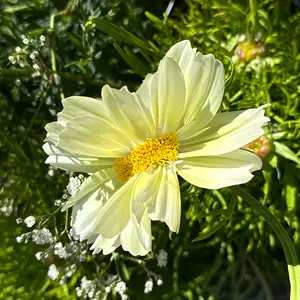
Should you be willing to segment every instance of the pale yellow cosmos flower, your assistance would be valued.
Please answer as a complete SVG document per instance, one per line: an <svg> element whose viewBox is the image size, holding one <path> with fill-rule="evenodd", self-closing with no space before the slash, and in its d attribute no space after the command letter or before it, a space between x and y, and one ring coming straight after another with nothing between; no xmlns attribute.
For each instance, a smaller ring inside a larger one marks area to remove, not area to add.
<svg viewBox="0 0 300 300"><path fill-rule="evenodd" d="M172 47L161 61L156 74L149 74L136 92L131 94L125 86L120 90L104 86L102 90L102 100L85 97L75 96L63 100L64 109L58 116L58 121L49 124L45 127L48 132L44 149L49 156L45 162L62 169L79 172L92 173L81 185L77 194L70 198L64 208L73 206L72 227L81 240L87 239L96 254L102 250L105 255L120 246L134 255L144 255L151 250L151 220L158 220L166 223L171 231L178 232L180 225L181 207L180 192L177 174L192 184L202 188L215 189L245 183L253 177L252 172L261 168L261 160L254 154L240 148L262 135L262 127L269 120L264 115L264 107L234 112L218 113L224 91L224 67L212 54L204 55L191 48L189 41L182 41Z"/></svg>

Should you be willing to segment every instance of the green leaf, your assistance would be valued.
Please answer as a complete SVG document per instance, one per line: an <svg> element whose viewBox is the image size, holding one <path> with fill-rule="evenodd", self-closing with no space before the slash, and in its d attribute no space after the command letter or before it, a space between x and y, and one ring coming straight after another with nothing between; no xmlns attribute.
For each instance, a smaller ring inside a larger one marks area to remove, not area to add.
<svg viewBox="0 0 300 300"><path fill-rule="evenodd" d="M147 74L151 72L151 71L150 67L148 67L134 54L132 50L125 46L124 49L128 57L133 64L137 65L142 76L146 76Z"/></svg>
<svg viewBox="0 0 300 300"><path fill-rule="evenodd" d="M156 16L147 11L146 10L145 14L148 19L157 25L161 28L166 27L165 23L163 23L161 19L160 19Z"/></svg>
<svg viewBox="0 0 300 300"><path fill-rule="evenodd" d="M273 229L279 239L284 251L285 257L287 262L291 288L290 295L290 300L300 300L300 267L296 250L294 245L286 231L278 221L275 216L256 199L251 195L238 186L235 186L231 188L234 191L265 219Z"/></svg>
<svg viewBox="0 0 300 300"><path fill-rule="evenodd" d="M82 48L82 45L80 39L76 37L76 36L71 33L67 31L66 30L66 35L69 40L78 48Z"/></svg>
<svg viewBox="0 0 300 300"><path fill-rule="evenodd" d="M144 77L150 72L150 69L147 68L128 47L125 47L124 50L116 43L113 44L116 50L128 65L132 68L134 72Z"/></svg>
<svg viewBox="0 0 300 300"><path fill-rule="evenodd" d="M273 143L275 152L280 155L287 159L291 160L300 165L300 160L292 150L285 145L275 141Z"/></svg>
<svg viewBox="0 0 300 300"><path fill-rule="evenodd" d="M103 19L102 19L91 17L86 26L88 26L91 24L97 28L98 29L106 33L112 37L118 40L137 47L147 52L149 52L155 55L162 56L162 54L156 50L153 49L147 42L140 39L135 36L129 32L125 30L120 28L112 23L109 22Z"/></svg>
<svg viewBox="0 0 300 300"><path fill-rule="evenodd" d="M192 240L192 242L200 241L205 239L209 237L215 233L228 223L228 220L226 219L221 221L215 225L214 226L205 228L199 235L198 237Z"/></svg>

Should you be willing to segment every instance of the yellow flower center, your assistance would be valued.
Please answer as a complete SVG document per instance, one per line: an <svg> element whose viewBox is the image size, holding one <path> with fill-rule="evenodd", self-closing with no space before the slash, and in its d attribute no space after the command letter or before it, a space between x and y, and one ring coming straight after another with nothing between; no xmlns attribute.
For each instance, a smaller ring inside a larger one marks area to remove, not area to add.
<svg viewBox="0 0 300 300"><path fill-rule="evenodd" d="M136 174L140 172L145 171L148 167L160 165L164 165L168 162L177 160L178 148L179 147L177 135L176 133L170 133L159 137L155 139L147 138L145 143L137 146L125 157L115 159L114 168L116 175L117 179L124 183L128 181L132 177Z"/></svg>

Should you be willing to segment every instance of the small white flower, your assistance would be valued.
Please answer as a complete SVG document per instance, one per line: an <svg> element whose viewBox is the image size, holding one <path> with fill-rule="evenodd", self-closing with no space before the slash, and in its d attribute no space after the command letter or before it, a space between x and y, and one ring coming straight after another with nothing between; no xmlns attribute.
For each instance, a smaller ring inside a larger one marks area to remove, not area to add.
<svg viewBox="0 0 300 300"><path fill-rule="evenodd" d="M48 176L52 177L53 175L54 177L54 169L53 168L49 168L48 172Z"/></svg>
<svg viewBox="0 0 300 300"><path fill-rule="evenodd" d="M105 291L107 294L111 292L111 286L106 286L105 289Z"/></svg>
<svg viewBox="0 0 300 300"><path fill-rule="evenodd" d="M67 184L67 189L69 193L71 196L75 196L76 195L81 184L81 180L77 177L70 177L69 182L68 186Z"/></svg>
<svg viewBox="0 0 300 300"><path fill-rule="evenodd" d="M153 289L153 280L151 279L149 280L145 283L144 293L146 294L150 293Z"/></svg>
<svg viewBox="0 0 300 300"><path fill-rule="evenodd" d="M17 243L19 243L23 242L24 237L21 235L22 236L17 236L16 239Z"/></svg>
<svg viewBox="0 0 300 300"><path fill-rule="evenodd" d="M35 70L40 70L40 68L38 64L34 64L33 67Z"/></svg>
<svg viewBox="0 0 300 300"><path fill-rule="evenodd" d="M57 268L56 269L56 265L52 264L49 267L47 275L51 280L56 280L58 278L59 272Z"/></svg>
<svg viewBox="0 0 300 300"><path fill-rule="evenodd" d="M15 57L13 56L9 56L8 58L10 62L14 64L16 61Z"/></svg>
<svg viewBox="0 0 300 300"><path fill-rule="evenodd" d="M22 41L25 45L29 44L29 40L26 38L25 37Z"/></svg>
<svg viewBox="0 0 300 300"><path fill-rule="evenodd" d="M55 206L60 206L62 203L63 202L59 199L56 199L54 203Z"/></svg>
<svg viewBox="0 0 300 300"><path fill-rule="evenodd" d="M34 216L29 216L25 218L24 223L28 228L31 228L36 222L36 220Z"/></svg>
<svg viewBox="0 0 300 300"><path fill-rule="evenodd" d="M159 254L157 256L157 266L160 267L166 267L167 263L168 255L166 251L162 249L160 249Z"/></svg>
<svg viewBox="0 0 300 300"><path fill-rule="evenodd" d="M119 293L121 295L123 295L125 293L126 289L126 283L122 281L121 281L117 283L114 289L115 289L115 291Z"/></svg>
<svg viewBox="0 0 300 300"><path fill-rule="evenodd" d="M20 52L22 51L22 48L18 46L15 48L15 52L19 53Z"/></svg>
<svg viewBox="0 0 300 300"><path fill-rule="evenodd" d="M21 224L23 221L23 219L21 218L17 218L16 221L17 224Z"/></svg>
<svg viewBox="0 0 300 300"><path fill-rule="evenodd" d="M46 37L43 35L40 36L40 41L43 42L47 41L46 40Z"/></svg>
<svg viewBox="0 0 300 300"><path fill-rule="evenodd" d="M58 256L60 258L65 259L69 256L66 250L66 247L60 242L59 242L55 244L54 249L54 254Z"/></svg>
<svg viewBox="0 0 300 300"><path fill-rule="evenodd" d="M32 52L29 57L33 60L35 59L35 56Z"/></svg>
<svg viewBox="0 0 300 300"><path fill-rule="evenodd" d="M36 258L39 262L42 258L42 254L44 253L40 252L37 252L35 255Z"/></svg>
<svg viewBox="0 0 300 300"><path fill-rule="evenodd" d="M65 285L65 276L62 276L59 282L60 285Z"/></svg>
<svg viewBox="0 0 300 300"><path fill-rule="evenodd" d="M42 74L38 71L35 72L31 74L33 75L31 75L33 78L38 77Z"/></svg>
<svg viewBox="0 0 300 300"><path fill-rule="evenodd" d="M15 82L16 86L20 86L21 84L21 80L20 79L16 79Z"/></svg>
<svg viewBox="0 0 300 300"><path fill-rule="evenodd" d="M122 296L121 294L121 299L123 300L127 300L128 299L128 295L124 294Z"/></svg>
<svg viewBox="0 0 300 300"><path fill-rule="evenodd" d="M82 276L81 283L81 288L84 289L89 289L91 288L93 283L92 282L91 280L87 280L86 276L84 276L83 278Z"/></svg>
<svg viewBox="0 0 300 300"><path fill-rule="evenodd" d="M77 297L81 297L83 292L81 289L77 289L79 290L76 290L76 293Z"/></svg>
<svg viewBox="0 0 300 300"><path fill-rule="evenodd" d="M163 280L159 279L157 281L157 285L160 286L163 284Z"/></svg>
<svg viewBox="0 0 300 300"><path fill-rule="evenodd" d="M51 243L53 240L52 234L51 234L50 230L46 228L41 228L43 229L37 229L33 230L32 241L37 244L44 244Z"/></svg>

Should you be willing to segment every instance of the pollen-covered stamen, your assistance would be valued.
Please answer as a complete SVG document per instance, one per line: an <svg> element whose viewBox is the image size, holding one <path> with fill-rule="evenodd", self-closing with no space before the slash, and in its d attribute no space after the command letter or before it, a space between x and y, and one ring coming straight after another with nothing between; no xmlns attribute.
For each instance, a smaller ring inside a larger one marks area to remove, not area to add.
<svg viewBox="0 0 300 300"><path fill-rule="evenodd" d="M114 168L116 172L118 180L124 183L130 179L131 177L140 172L145 171L148 167L160 165L166 165L167 162L175 161L177 160L178 150L179 145L177 135L176 133L170 133L163 136L159 137L155 139L147 138L145 143L141 145L137 145L131 152L128 156L121 158L117 158L114 164Z"/></svg>

